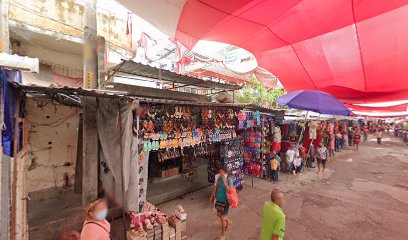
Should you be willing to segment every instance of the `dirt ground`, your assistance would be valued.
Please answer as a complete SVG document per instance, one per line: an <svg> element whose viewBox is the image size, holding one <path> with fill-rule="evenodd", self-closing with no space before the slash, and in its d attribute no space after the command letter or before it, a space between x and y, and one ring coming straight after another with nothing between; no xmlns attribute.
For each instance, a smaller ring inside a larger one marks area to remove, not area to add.
<svg viewBox="0 0 408 240"><path fill-rule="evenodd" d="M233 223L227 234L227 240L244 240L257 239L261 226L261 211L264 202L270 200L270 191L274 188L278 188L285 193L286 203L283 209L287 219L285 240L322 239L338 240L353 239L361 240L370 239L388 239L392 240L407 239L408 233L408 146L393 137L385 136L382 145L377 145L374 138L365 143L361 143L359 151L343 150L328 162L328 168L324 174L316 174L316 169L307 169L302 174L295 176L280 175L280 183L276 184L260 179L254 179L254 187L251 186L251 178L247 178L244 190L239 193L239 208L230 210L230 216ZM200 240L215 239L220 231L220 223L208 201L212 188L207 188L169 202L159 206L164 212L169 213L179 204L183 205L188 214L188 233L189 239Z"/></svg>

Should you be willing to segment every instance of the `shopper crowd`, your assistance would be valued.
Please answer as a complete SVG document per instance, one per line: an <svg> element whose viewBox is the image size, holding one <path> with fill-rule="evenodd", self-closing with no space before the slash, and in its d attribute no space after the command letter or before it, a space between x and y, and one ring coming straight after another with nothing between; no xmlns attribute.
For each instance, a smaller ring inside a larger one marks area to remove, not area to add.
<svg viewBox="0 0 408 240"><path fill-rule="evenodd" d="M275 149L268 154L269 165L270 169L270 180L275 183L279 181L279 172L294 175L302 173L305 167L310 168L317 168L317 174L324 172L326 165L330 158L334 157L336 153L340 152L346 149L351 149L357 152L360 143L368 141L368 135L370 132L374 134L380 144L385 127L376 123L344 120L342 121L331 120L327 121L313 121L303 124L303 128L299 136L291 141L281 144L286 146L277 151Z"/></svg>

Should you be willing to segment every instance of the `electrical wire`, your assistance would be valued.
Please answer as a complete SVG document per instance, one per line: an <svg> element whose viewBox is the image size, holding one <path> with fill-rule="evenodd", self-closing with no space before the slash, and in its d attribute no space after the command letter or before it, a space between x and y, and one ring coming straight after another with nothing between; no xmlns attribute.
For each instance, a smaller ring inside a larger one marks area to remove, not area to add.
<svg viewBox="0 0 408 240"><path fill-rule="evenodd" d="M56 127L60 126L61 125L68 120L76 116L78 116L78 112L73 113L73 114L63 118L61 118L53 122L45 124L41 123L37 123L32 121L28 119L28 116L25 120L31 124L38 126Z"/></svg>

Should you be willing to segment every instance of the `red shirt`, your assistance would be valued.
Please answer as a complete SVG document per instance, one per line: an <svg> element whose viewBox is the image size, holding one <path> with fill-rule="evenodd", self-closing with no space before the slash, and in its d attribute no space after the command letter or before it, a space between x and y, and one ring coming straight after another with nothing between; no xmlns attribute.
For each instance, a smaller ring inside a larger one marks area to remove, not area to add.
<svg viewBox="0 0 408 240"><path fill-rule="evenodd" d="M353 136L353 140L355 143L359 143L361 138L360 134L356 134Z"/></svg>
<svg viewBox="0 0 408 240"><path fill-rule="evenodd" d="M306 157L306 148L302 147L301 147L297 150L299 150L299 153L302 158Z"/></svg>

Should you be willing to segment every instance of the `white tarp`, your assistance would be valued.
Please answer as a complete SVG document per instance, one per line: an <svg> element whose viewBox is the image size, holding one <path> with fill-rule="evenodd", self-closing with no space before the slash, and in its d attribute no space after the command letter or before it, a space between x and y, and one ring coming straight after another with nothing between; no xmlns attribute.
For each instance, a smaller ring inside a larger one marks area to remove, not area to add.
<svg viewBox="0 0 408 240"><path fill-rule="evenodd" d="M16 69L24 71L39 73L39 59L37 58L32 58L24 56L13 55L6 53L2 52L4 53L0 53L0 66L7 68Z"/></svg>
<svg viewBox="0 0 408 240"><path fill-rule="evenodd" d="M182 12L184 6L187 0L153 0L149 1L141 0L116 0L121 4L137 15L153 25L169 37L173 39L175 38L178 24L180 16Z"/></svg>

